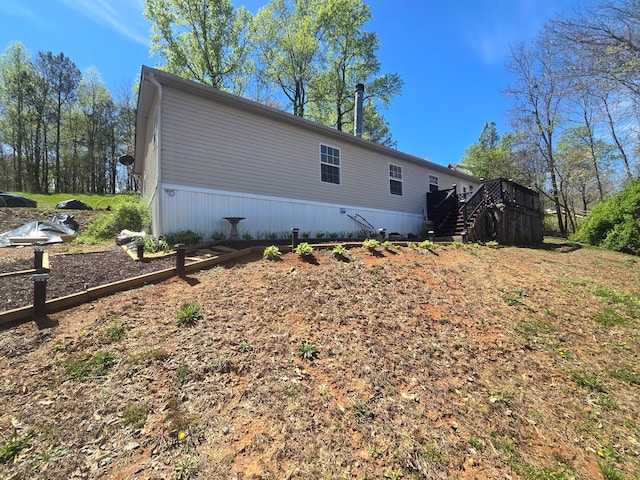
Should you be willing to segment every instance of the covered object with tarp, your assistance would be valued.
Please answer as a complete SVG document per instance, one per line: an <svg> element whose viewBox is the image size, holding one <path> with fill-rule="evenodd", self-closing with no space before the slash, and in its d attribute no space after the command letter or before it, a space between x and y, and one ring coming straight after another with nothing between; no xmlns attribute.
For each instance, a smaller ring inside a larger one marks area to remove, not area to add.
<svg viewBox="0 0 640 480"><path fill-rule="evenodd" d="M57 221L35 221L26 224L11 231L0 234L0 247L4 247L14 245L36 244L34 243L44 244L59 243L64 241L64 237L77 234L75 230Z"/></svg>
<svg viewBox="0 0 640 480"><path fill-rule="evenodd" d="M76 199L71 199L57 203L56 208L59 209L65 209L86 210L92 210L92 207L81 201Z"/></svg>

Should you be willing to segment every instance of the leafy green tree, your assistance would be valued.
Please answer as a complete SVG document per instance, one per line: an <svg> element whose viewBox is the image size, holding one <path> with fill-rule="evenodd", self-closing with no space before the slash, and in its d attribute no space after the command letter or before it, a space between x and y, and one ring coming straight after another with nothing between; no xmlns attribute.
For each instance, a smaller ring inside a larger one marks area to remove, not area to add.
<svg viewBox="0 0 640 480"><path fill-rule="evenodd" d="M246 72L248 53L245 37L246 29L251 17L248 11L243 7L235 10L229 0L146 0L145 17L152 22L151 51L153 55L158 54L165 62L160 67L174 74L187 78L221 89L241 94L246 81Z"/></svg>
<svg viewBox="0 0 640 480"><path fill-rule="evenodd" d="M621 191L606 201L600 203L593 208L581 228L573 238L578 241L601 246L608 249L640 255L640 179L629 180Z"/></svg>
<svg viewBox="0 0 640 480"><path fill-rule="evenodd" d="M363 137L382 143L389 140L389 129L380 112L381 108L388 108L393 98L400 93L403 82L397 73L380 74L381 65L375 53L380 43L377 35L364 29L365 24L371 17L371 8L361 0L331 0L324 2L322 10L318 13L323 32L322 41L322 59L323 67L310 83L310 94L312 101L309 108L309 117L320 123L334 127L339 130L353 130L354 97L353 89L356 84L361 83L365 84L365 108Z"/></svg>
<svg viewBox="0 0 640 480"><path fill-rule="evenodd" d="M289 101L294 115L304 117L305 107L309 100L309 85L319 72L320 44L324 29L317 12L322 10L323 0L271 0L270 3L260 9L252 21L250 35L251 40L256 50L258 78L264 83L277 85Z"/></svg>
<svg viewBox="0 0 640 480"><path fill-rule="evenodd" d="M2 121L0 128L3 132L3 138L11 147L13 154L13 166L14 188L19 191L23 190L25 185L23 177L25 156L25 149L30 121L30 110L35 72L30 60L30 54L22 43L14 41L0 58L0 111L2 115ZM3 187L9 189L8 184Z"/></svg>
<svg viewBox="0 0 640 480"><path fill-rule="evenodd" d="M483 129L478 141L468 147L462 160L463 165L469 169L473 175L479 178L492 179L499 178L516 179L516 171L513 153L513 147L514 139L512 134L507 134L502 137L498 134L495 122L489 123L485 122Z"/></svg>

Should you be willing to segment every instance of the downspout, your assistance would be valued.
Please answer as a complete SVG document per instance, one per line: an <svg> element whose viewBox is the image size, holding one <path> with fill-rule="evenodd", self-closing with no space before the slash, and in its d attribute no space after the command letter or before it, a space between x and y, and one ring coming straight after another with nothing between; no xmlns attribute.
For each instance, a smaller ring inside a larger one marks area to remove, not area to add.
<svg viewBox="0 0 640 480"><path fill-rule="evenodd" d="M162 137L161 139L162 124L161 109L163 92L162 86L155 78L153 72L149 72L149 79L156 88L158 93L158 102L156 115L157 121L156 123L157 127L156 137L157 135L157 180L155 188L156 189L155 194L157 197L158 212L157 219L157 224L155 229L158 233L162 232L162 196L159 187L162 182L161 168L162 148Z"/></svg>

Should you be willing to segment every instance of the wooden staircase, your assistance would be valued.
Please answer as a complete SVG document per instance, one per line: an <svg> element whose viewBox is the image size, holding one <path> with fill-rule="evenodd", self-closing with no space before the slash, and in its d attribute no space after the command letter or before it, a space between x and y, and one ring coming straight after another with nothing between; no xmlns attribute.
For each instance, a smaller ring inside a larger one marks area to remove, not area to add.
<svg viewBox="0 0 640 480"><path fill-rule="evenodd" d="M482 233L474 232L474 227L478 218L490 209L503 208L507 205L530 211L539 211L540 207L538 193L502 178L487 182L483 182L473 194L457 194L455 188L427 194L428 218L434 222L434 229L435 237L454 240L463 240L468 239L479 240L486 236L487 232ZM495 223L490 230L495 230ZM495 236L495 231L490 233Z"/></svg>

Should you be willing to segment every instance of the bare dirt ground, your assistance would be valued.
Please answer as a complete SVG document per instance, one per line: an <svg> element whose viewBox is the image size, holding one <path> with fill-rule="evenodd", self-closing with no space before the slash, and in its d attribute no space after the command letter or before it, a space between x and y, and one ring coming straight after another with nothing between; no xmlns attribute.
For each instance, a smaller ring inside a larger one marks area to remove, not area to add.
<svg viewBox="0 0 640 480"><path fill-rule="evenodd" d="M4 478L223 479L383 479L456 479L493 478L554 479L640 478L640 258L580 248L561 242L549 242L540 248L452 246L440 248L351 249L342 261L319 249L310 262L288 253L273 263L258 256L118 294L50 316L47 326L28 323L0 331L0 472ZM200 306L200 315L191 325L176 318L185 302Z"/></svg>

